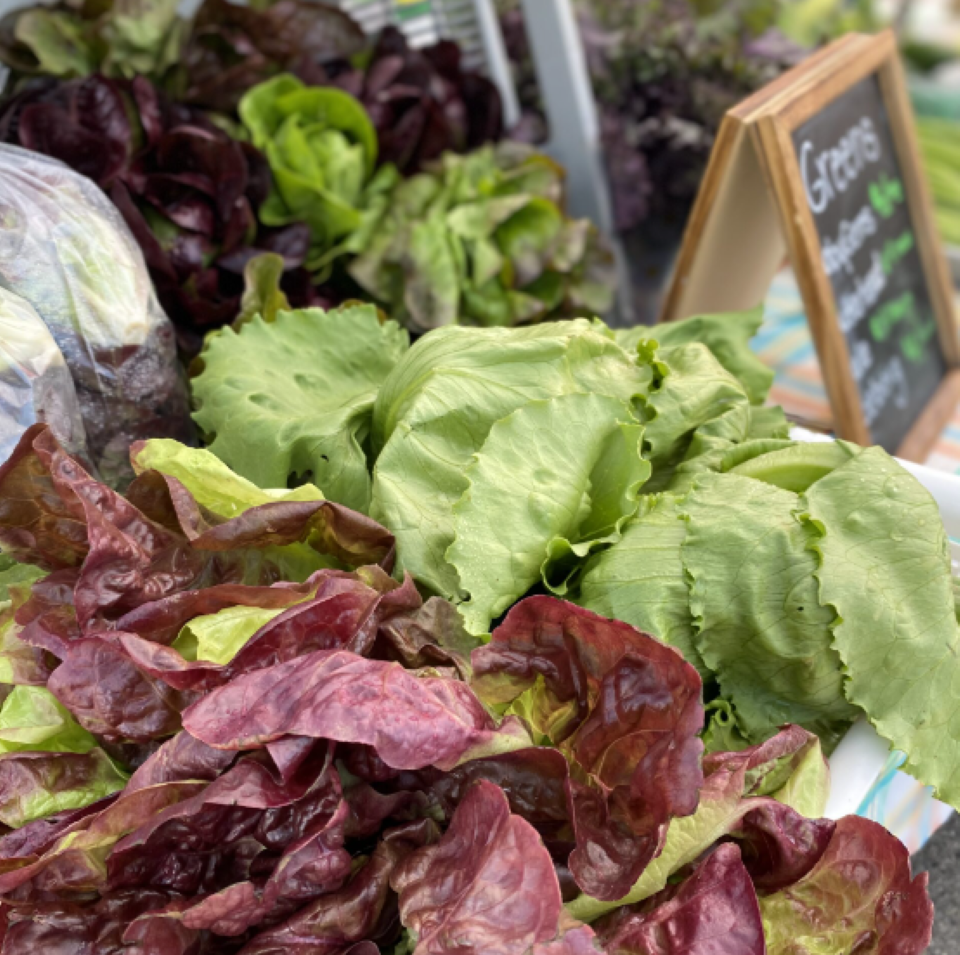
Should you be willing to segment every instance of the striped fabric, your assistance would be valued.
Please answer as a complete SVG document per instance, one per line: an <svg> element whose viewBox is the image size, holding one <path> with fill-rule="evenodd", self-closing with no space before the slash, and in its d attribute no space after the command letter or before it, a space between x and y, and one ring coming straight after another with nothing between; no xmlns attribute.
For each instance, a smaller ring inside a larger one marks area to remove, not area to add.
<svg viewBox="0 0 960 955"><path fill-rule="evenodd" d="M771 402L781 404L788 413L814 423L830 421L829 407L799 292L791 272L781 272L774 281L766 300L764 323L753 342L754 351L777 373L770 397ZM953 810L934 799L930 790L897 769L904 759L903 754L893 752L883 772L858 810L858 814L882 823L902 840L911 852L917 851L952 814ZM960 406L926 463L932 467L960 474Z"/></svg>

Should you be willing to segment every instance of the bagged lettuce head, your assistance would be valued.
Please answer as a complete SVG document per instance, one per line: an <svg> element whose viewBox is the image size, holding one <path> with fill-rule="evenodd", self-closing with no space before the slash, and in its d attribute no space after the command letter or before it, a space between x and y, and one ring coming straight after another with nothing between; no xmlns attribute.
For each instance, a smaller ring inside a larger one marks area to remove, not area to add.
<svg viewBox="0 0 960 955"><path fill-rule="evenodd" d="M85 459L87 455L86 438L74 384L62 354L46 325L29 303L18 295L0 287L0 460L5 460L13 451L21 435L32 423L43 422L48 424L68 451Z"/></svg>
<svg viewBox="0 0 960 955"><path fill-rule="evenodd" d="M127 451L133 440L165 436L188 441L192 433L186 389L177 366L173 327L159 305L141 252L118 212L94 183L58 162L16 147L3 145L0 149L0 197L5 219L0 235L0 286L27 300L46 325L63 356L73 378L92 461L106 481L116 484L132 476Z"/></svg>

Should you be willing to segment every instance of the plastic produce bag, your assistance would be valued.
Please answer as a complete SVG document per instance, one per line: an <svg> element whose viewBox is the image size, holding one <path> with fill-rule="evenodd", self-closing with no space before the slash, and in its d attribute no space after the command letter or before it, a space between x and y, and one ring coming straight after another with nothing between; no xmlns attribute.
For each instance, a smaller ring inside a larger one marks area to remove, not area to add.
<svg viewBox="0 0 960 955"><path fill-rule="evenodd" d="M43 319L61 351L74 380L91 459L105 481L116 486L132 475L128 458L129 443L150 437L171 437L188 443L192 435L186 386L177 362L173 327L159 305L140 250L121 217L104 193L92 182L53 159L12 146L0 145L0 285L26 299Z"/></svg>
<svg viewBox="0 0 960 955"><path fill-rule="evenodd" d="M62 354L46 325L27 301L6 289L0 288L0 462L6 460L27 428L37 422L47 423L61 444L72 454L84 460L88 459L84 429L74 384Z"/></svg>

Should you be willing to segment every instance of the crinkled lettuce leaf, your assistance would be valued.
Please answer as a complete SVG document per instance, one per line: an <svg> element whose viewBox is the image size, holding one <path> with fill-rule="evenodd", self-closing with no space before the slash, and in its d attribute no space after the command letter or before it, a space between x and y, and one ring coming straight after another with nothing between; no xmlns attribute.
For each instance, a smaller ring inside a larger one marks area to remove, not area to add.
<svg viewBox="0 0 960 955"><path fill-rule="evenodd" d="M927 873L912 878L907 848L878 823L850 815L840 820L826 850L812 870L798 882L760 900L766 938L768 955L815 955L854 952L870 939L878 952L923 955L931 941L934 909L926 893Z"/></svg>
<svg viewBox="0 0 960 955"><path fill-rule="evenodd" d="M774 378L774 372L751 350L750 343L763 323L763 307L759 306L747 311L696 316L679 321L660 324L651 329L642 326L616 331L617 340L626 348L648 347L651 340L666 348L693 343L705 344L722 366L742 384L752 404L761 405L766 399Z"/></svg>
<svg viewBox="0 0 960 955"><path fill-rule="evenodd" d="M630 889L617 900L600 900L585 893L565 904L572 917L589 923L619 908L642 902L662 891L672 876L694 862L717 841L741 829L746 816L773 800L780 802L796 816L797 808L787 801L789 781L800 771L826 781L827 769L816 737L799 727L790 726L762 744L734 753L716 753L705 756L703 764L704 778L698 806L693 814L671 819L661 850ZM808 844L808 852L815 852L817 840Z"/></svg>
<svg viewBox="0 0 960 955"><path fill-rule="evenodd" d="M517 604L493 633L490 644L473 652L474 686L482 701L502 713L506 706L526 721L533 737L557 747L571 764L569 789L576 846L568 861L579 887L597 897L612 901L624 895L657 853L670 818L692 815L698 804L691 796L702 783L700 762L703 715L700 678L675 650L619 621L610 620L563 601L535 595Z"/></svg>
<svg viewBox="0 0 960 955"><path fill-rule="evenodd" d="M234 471L215 454L205 449L192 448L170 439L151 439L131 447L131 460L137 475L149 470L155 470L176 479L185 486L198 503L221 518L234 518L253 507L280 501L324 501L323 493L311 483L292 488L263 489Z"/></svg>
<svg viewBox="0 0 960 955"><path fill-rule="evenodd" d="M7 751L0 754L0 822L16 829L33 821L67 811L85 808L123 789L128 777L118 769L108 755L101 748L92 748L85 752L43 752L42 748L37 751ZM0 876L0 883L15 876L15 872ZM14 884L20 884L14 877Z"/></svg>
<svg viewBox="0 0 960 955"><path fill-rule="evenodd" d="M34 751L87 753L98 745L96 739L76 722L70 713L47 688L36 686L15 686L0 708L0 752Z"/></svg>
<svg viewBox="0 0 960 955"><path fill-rule="evenodd" d="M191 735L210 746L227 749L257 748L289 734L370 745L387 765L399 769L419 769L433 764L448 769L465 759L529 745L529 740L516 724L505 724L499 730L467 684L441 677L419 677L395 663L366 659L347 650L322 650L244 674L209 693L183 713L183 726ZM422 732L425 725L430 725L429 735Z"/></svg>
<svg viewBox="0 0 960 955"><path fill-rule="evenodd" d="M651 906L638 910L621 910L596 927L603 951L611 955L635 955L663 950L662 940L669 939L675 951L708 952L712 955L767 955L763 926L756 891L736 845L728 843L719 846L678 886L664 892Z"/></svg>
<svg viewBox="0 0 960 955"><path fill-rule="evenodd" d="M0 554L0 604L12 600L11 588L23 588L28 587L35 581L45 576L45 571L38 567L24 563L19 563L7 555ZM1 680L0 682L12 682Z"/></svg>
<svg viewBox="0 0 960 955"><path fill-rule="evenodd" d="M507 798L498 786L482 780L470 789L438 844L420 849L403 860L390 881L399 896L400 918L417 939L416 950L424 955L440 955L467 944L470 951L514 953L518 955L573 955L591 950L592 930L563 917L560 888L550 855L535 828L520 816L511 813Z"/></svg>
<svg viewBox="0 0 960 955"><path fill-rule="evenodd" d="M667 494L642 496L638 515L625 529L619 542L589 558L580 585L579 604L601 615L621 620L674 646L697 668L705 682L712 680L712 671L704 665L696 646L688 589L681 557L681 546L687 535L687 525L679 519L677 497Z"/></svg>
<svg viewBox="0 0 960 955"><path fill-rule="evenodd" d="M688 530L680 554L690 588L690 607L694 617L695 643L705 664L716 674L723 696L731 702L744 735L753 742L761 741L789 721L815 728L820 724L855 719L859 710L845 698L841 662L832 645L833 610L820 606L816 579L817 559L811 547L816 533L796 518L797 496L766 483L731 474L703 474L679 508Z"/></svg>
<svg viewBox="0 0 960 955"><path fill-rule="evenodd" d="M815 571L820 601L836 613L832 645L846 673L846 692L851 703L862 709L881 735L907 754L906 768L950 804L960 807L960 663L960 630L954 609L948 541L936 503L927 490L880 448L867 449L811 486L797 507L817 560Z"/></svg>
<svg viewBox="0 0 960 955"><path fill-rule="evenodd" d="M408 352L385 381L374 406L373 447L379 454L375 467L371 514L392 528L398 539L398 565L412 574L427 589L449 599L459 600L461 587L457 572L445 556L455 538L454 507L470 485L465 472L484 444L493 425L527 403L568 394L591 394L629 401L646 391L653 373L617 345L604 325L579 320L519 329L475 329L452 327L432 332ZM494 532L500 522L495 512L488 519Z"/></svg>
<svg viewBox="0 0 960 955"><path fill-rule="evenodd" d="M231 661L239 651L260 628L282 613L283 609L262 608L254 606L236 606L226 608L214 614L198 616L184 626L172 646L186 661L208 661L222 665Z"/></svg>
<svg viewBox="0 0 960 955"><path fill-rule="evenodd" d="M209 439L209 449L237 473L263 488L283 488L310 481L332 500L363 511L370 503L370 483L366 454L373 404L380 386L408 347L407 333L392 322L381 323L373 306L354 306L327 313L317 309L280 313L272 324L255 317L237 332L227 328L210 339L202 355L203 370L192 385L199 408L194 417Z"/></svg>
<svg viewBox="0 0 960 955"><path fill-rule="evenodd" d="M469 486L453 509L455 539L446 552L446 559L457 571L461 586L470 598L459 605L469 630L485 634L491 622L542 579L555 593L565 593L567 580L580 559L599 546L617 540L623 523L636 511L638 492L650 473L649 463L642 458L643 429L623 401L598 395L572 394L528 403L494 424L484 444L464 473Z"/></svg>
<svg viewBox="0 0 960 955"><path fill-rule="evenodd" d="M717 469L725 453L748 438L754 409L742 384L722 366L704 344L692 343L657 350L654 363L659 375L645 402L648 447L654 473L649 490L675 489L682 490L690 486L698 472Z"/></svg>

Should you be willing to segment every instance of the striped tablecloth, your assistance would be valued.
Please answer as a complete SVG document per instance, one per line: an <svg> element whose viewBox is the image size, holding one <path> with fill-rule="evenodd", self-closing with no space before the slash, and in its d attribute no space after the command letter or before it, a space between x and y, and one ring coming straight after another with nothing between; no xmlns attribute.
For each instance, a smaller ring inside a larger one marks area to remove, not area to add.
<svg viewBox="0 0 960 955"><path fill-rule="evenodd" d="M770 399L784 407L787 412L813 422L830 420L829 406L800 296L792 272L782 272L775 279L766 301L764 323L753 343L754 350L776 373ZM883 774L857 813L880 822L897 835L913 853L917 851L952 814L952 810L933 798L931 791L897 769L903 757L899 754L893 753ZM926 463L932 467L960 474L960 406Z"/></svg>
<svg viewBox="0 0 960 955"><path fill-rule="evenodd" d="M775 279L767 298L764 324L752 345L763 360L776 371L776 376L770 398L772 402L782 405L787 412L812 421L829 421L830 413L821 375L798 289L791 272L782 272ZM940 441L926 462L931 467L960 474L960 405L942 436Z"/></svg>

